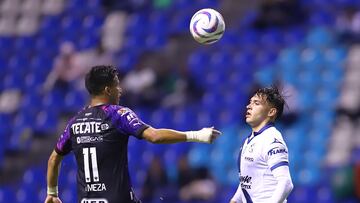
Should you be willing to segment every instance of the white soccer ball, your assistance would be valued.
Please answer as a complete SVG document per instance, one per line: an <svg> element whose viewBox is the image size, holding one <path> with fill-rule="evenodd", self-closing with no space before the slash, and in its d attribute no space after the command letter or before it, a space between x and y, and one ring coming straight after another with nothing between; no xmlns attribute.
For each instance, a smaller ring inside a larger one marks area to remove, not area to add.
<svg viewBox="0 0 360 203"><path fill-rule="evenodd" d="M206 8L198 11L193 15L191 20L190 23L190 31L194 39L198 42L204 44L210 44L214 43L220 39L222 37L225 30L225 23L223 18L221 14L215 10L210 8Z"/></svg>

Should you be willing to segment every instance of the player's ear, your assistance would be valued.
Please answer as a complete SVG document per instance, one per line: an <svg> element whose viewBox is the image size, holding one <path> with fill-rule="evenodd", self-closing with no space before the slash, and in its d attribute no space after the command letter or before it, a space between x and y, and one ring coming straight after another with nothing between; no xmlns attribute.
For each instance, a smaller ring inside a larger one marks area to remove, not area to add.
<svg viewBox="0 0 360 203"><path fill-rule="evenodd" d="M111 95L111 90L109 86L105 86L104 91L106 95Z"/></svg>
<svg viewBox="0 0 360 203"><path fill-rule="evenodd" d="M275 117L277 113L277 109L275 108L271 108L268 113L268 116L271 117Z"/></svg>

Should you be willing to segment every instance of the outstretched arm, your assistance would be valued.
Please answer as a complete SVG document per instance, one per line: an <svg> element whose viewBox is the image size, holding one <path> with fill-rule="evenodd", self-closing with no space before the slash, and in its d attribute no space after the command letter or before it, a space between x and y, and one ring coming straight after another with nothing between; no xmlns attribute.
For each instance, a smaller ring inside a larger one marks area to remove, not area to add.
<svg viewBox="0 0 360 203"><path fill-rule="evenodd" d="M200 130L196 131L187 131L183 132L170 129L157 129L150 127L146 129L145 129L142 135L144 139L145 139L153 143L164 144L183 142L187 141L192 142L197 142L212 143L212 141L216 139L221 133L221 132L213 128L204 128Z"/></svg>
<svg viewBox="0 0 360 203"><path fill-rule="evenodd" d="M45 203L61 203L61 201L58 197L58 179L61 163L63 156L62 156L55 152L55 149L50 156L48 161L47 178L47 197L45 201Z"/></svg>

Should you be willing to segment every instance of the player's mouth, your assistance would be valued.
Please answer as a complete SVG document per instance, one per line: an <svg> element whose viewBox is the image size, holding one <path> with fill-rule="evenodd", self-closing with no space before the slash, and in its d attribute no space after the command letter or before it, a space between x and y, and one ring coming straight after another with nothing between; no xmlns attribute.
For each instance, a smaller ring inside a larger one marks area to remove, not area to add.
<svg viewBox="0 0 360 203"><path fill-rule="evenodd" d="M251 116L250 112L246 112L245 118L246 116L246 118Z"/></svg>

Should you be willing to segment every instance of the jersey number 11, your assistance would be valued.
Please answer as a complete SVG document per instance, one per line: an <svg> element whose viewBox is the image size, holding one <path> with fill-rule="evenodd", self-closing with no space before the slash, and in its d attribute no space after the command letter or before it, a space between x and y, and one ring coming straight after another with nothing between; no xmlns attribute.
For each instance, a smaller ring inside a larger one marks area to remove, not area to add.
<svg viewBox="0 0 360 203"><path fill-rule="evenodd" d="M83 148L84 164L85 180L87 183L91 182L90 168L89 159L90 158L91 158L91 167L93 178L93 182L99 182L98 164L97 163L96 149L95 147L92 147L88 148ZM89 156L89 150L90 152L90 157Z"/></svg>

